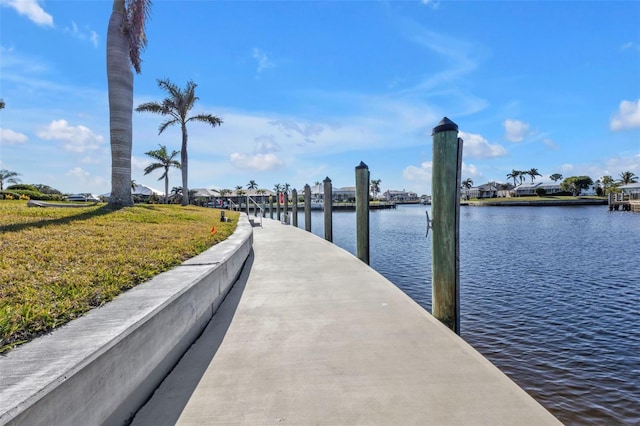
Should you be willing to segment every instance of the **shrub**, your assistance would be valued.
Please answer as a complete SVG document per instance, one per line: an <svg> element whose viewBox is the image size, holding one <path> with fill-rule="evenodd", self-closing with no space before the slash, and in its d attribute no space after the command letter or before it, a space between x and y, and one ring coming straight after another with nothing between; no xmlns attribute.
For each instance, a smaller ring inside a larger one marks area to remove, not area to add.
<svg viewBox="0 0 640 426"><path fill-rule="evenodd" d="M545 196L547 191L543 188L539 187L540 188L536 188L535 191L536 195L540 197Z"/></svg>
<svg viewBox="0 0 640 426"><path fill-rule="evenodd" d="M40 192L37 188L32 185L26 184L16 184L14 185L9 186L5 189L9 190L22 191L22 190L27 191Z"/></svg>

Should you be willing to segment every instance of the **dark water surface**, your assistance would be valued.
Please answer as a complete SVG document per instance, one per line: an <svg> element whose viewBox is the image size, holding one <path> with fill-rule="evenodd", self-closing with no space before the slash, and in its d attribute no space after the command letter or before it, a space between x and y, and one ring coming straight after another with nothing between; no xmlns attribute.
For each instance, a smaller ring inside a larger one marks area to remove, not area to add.
<svg viewBox="0 0 640 426"><path fill-rule="evenodd" d="M463 207L460 216L460 292L461 336L541 403L565 424L640 424L640 213L608 212L606 206L578 207ZM427 310L431 311L431 236L425 239L425 206L400 206L395 210L371 211L370 230L371 265ZM333 239L335 244L355 254L355 213L333 212ZM311 221L313 234L324 237L323 212L313 212ZM304 228L304 215L299 213L299 227Z"/></svg>

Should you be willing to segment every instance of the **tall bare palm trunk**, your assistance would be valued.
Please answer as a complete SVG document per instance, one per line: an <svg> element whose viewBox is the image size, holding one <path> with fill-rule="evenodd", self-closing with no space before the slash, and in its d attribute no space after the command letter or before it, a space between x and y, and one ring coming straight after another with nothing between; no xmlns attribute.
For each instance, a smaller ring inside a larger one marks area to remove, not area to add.
<svg viewBox="0 0 640 426"><path fill-rule="evenodd" d="M128 41L123 31L123 24L126 12L124 0L114 0L112 13L109 22L107 36L107 70L109 101L110 125L110 140L112 159L112 186L109 205L116 208L134 205L131 190L132 121L133 103L133 74L129 60L129 46Z"/></svg>
<svg viewBox="0 0 640 426"><path fill-rule="evenodd" d="M181 158L182 184L183 192L182 205L185 206L189 204L188 183L188 166L187 143L188 137L186 125L183 121L182 126L182 141Z"/></svg>

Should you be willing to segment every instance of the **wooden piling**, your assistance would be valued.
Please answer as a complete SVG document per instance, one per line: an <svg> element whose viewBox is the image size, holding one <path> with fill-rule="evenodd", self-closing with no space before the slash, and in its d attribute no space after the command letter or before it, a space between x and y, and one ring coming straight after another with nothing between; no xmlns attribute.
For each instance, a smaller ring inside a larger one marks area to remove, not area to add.
<svg viewBox="0 0 640 426"><path fill-rule="evenodd" d="M280 192L276 192L276 216L278 221L281 221L281 213Z"/></svg>
<svg viewBox="0 0 640 426"><path fill-rule="evenodd" d="M325 240L332 242L333 241L332 226L332 210L333 206L332 197L332 183L330 177L325 177L327 178L323 181L324 197L324 230Z"/></svg>
<svg viewBox="0 0 640 426"><path fill-rule="evenodd" d="M370 173L368 167L365 163L361 162L355 169L356 193L356 237L357 257L368 265L370 263L369 234L369 185Z"/></svg>
<svg viewBox="0 0 640 426"><path fill-rule="evenodd" d="M304 188L305 222L305 230L311 233L311 191L310 187L307 183Z"/></svg>
<svg viewBox="0 0 640 426"><path fill-rule="evenodd" d="M297 210L298 201L297 190L293 188L292 193L292 225L295 227L299 226L298 225Z"/></svg>
<svg viewBox="0 0 640 426"><path fill-rule="evenodd" d="M435 317L456 333L460 335L459 316L459 233L461 166L463 141L458 136L458 126L445 116L440 123L434 128L432 134L433 144L432 201L433 230L432 243L432 312Z"/></svg>
<svg viewBox="0 0 640 426"><path fill-rule="evenodd" d="M269 195L269 213L270 219L272 219L274 218L273 211L273 196L271 195Z"/></svg>

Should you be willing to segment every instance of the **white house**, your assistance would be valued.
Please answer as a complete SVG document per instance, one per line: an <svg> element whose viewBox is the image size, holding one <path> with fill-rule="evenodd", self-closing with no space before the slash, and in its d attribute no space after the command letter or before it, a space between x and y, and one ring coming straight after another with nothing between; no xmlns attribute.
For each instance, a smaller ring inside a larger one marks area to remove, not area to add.
<svg viewBox="0 0 640 426"><path fill-rule="evenodd" d="M625 194L636 194L636 197L640 197L640 183L632 183L624 185L617 187Z"/></svg>
<svg viewBox="0 0 640 426"><path fill-rule="evenodd" d="M388 190L382 194L387 201L394 201L398 202L407 201L417 201L419 198L417 193L409 191L409 192L402 190L403 191L395 190Z"/></svg>

